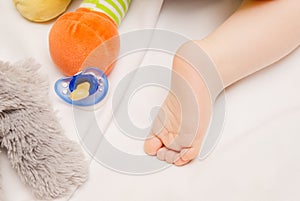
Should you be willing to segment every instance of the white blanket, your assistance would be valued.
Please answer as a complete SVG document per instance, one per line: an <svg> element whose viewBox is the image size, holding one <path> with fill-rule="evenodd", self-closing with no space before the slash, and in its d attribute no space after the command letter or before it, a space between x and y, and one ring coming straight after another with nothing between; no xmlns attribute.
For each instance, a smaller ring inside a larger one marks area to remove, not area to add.
<svg viewBox="0 0 300 201"><path fill-rule="evenodd" d="M127 161L102 144L107 141L126 156L143 157L149 170L166 166L154 158L146 157L143 151L143 141L125 135L116 118L112 118L112 101L116 90L129 72L142 66L157 65L171 67L172 55L154 50L135 52L121 58L109 78L111 85L110 97L101 109L93 113L78 111L63 102L54 94L53 88L54 82L62 76L52 63L48 50L48 33L54 21L42 24L28 22L19 15L10 0L0 1L1 16L0 23L0 59L11 62L32 57L43 66L41 72L47 74L50 80L49 96L68 137L81 142L86 153L92 152L97 155L91 162L89 180L69 198L63 198L59 200L84 201L104 200L115 201L123 200L138 201L161 201L198 200L213 201L228 200L232 201L251 200L295 201L300 199L300 148L299 144L300 90L300 50L298 49L288 56L270 67L247 78L228 88L226 92L226 116L221 139L212 154L204 160L197 160L184 167L169 167L155 173L135 175L119 173L127 168L142 167L141 164L129 164L135 160ZM165 0L162 5L163 0L133 0L127 16L120 27L120 35L136 30L154 27L171 31L191 39L200 39L206 35L224 21L238 6L240 2L235 0L214 1L202 0ZM128 107L130 121L138 128L149 128L151 112L153 107L161 104L167 91L153 85L139 89L136 89L136 93L132 94ZM0 156L0 170L3 175L3 186L5 201L18 201L35 200L23 184L21 184L8 162L3 152ZM73 10L79 5L80 1L73 1L68 10ZM129 87L140 77L137 71ZM95 123L99 129L99 135L93 131ZM120 161L107 167L106 163ZM101 132L105 134L105 140L101 139ZM77 123L83 117L88 117L82 122ZM87 143L90 147L85 147Z"/></svg>

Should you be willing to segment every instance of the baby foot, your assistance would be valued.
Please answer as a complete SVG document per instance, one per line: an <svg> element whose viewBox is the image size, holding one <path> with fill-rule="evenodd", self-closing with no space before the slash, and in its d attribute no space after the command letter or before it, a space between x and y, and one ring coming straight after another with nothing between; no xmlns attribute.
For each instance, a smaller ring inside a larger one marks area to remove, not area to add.
<svg viewBox="0 0 300 201"><path fill-rule="evenodd" d="M146 140L144 145L144 149L147 154L155 156L159 159L175 165L180 166L187 164L198 156L202 142L210 121L212 110L211 112L212 103L209 91L203 79L195 69L184 60L175 55L174 59L172 77L171 89L159 112L153 123L150 135ZM185 85L183 88L182 81L180 85L180 80L185 81Z"/></svg>

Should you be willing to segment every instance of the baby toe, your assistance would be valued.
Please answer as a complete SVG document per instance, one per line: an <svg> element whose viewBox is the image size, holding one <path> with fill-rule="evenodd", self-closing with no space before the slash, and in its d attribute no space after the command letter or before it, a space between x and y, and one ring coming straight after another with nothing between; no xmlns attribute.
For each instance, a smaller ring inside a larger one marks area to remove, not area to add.
<svg viewBox="0 0 300 201"><path fill-rule="evenodd" d="M190 148L186 148L181 150L180 155L182 160L185 161L189 161L194 159L198 156L199 152L199 148L196 148L192 147Z"/></svg>
<svg viewBox="0 0 300 201"><path fill-rule="evenodd" d="M158 150L162 147L162 143L160 139L155 136L151 135L153 136L151 136L147 139L145 141L144 146L144 150L146 154L154 156L155 155L156 155Z"/></svg>
<svg viewBox="0 0 300 201"><path fill-rule="evenodd" d="M167 150L166 153L165 158L166 162L170 163L171 164L175 162L179 157L180 159L180 155L179 152L176 152L172 150Z"/></svg>
<svg viewBox="0 0 300 201"><path fill-rule="evenodd" d="M160 149L157 151L157 158L162 161L165 161L166 159L166 154L168 150L166 147L164 147Z"/></svg>

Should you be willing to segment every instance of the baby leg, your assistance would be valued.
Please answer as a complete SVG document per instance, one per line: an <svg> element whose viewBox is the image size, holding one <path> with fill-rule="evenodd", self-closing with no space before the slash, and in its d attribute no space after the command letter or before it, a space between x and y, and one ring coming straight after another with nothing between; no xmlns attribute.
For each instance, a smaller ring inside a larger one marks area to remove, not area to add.
<svg viewBox="0 0 300 201"><path fill-rule="evenodd" d="M194 92L197 102L197 108L200 113L201 122L193 122L193 115L188 121L183 121L181 114L182 108L189 107L188 101L178 102L173 94L169 93L153 125L152 131L144 146L145 152L150 155L156 155L158 159L167 161L176 165L182 165L186 164L197 157L200 149L201 143L208 127L210 121L212 110L210 109L218 94L221 91L226 87L243 78L275 62L285 56L297 47L300 43L300 4L298 0L259 1L247 0L241 4L240 8L219 27L205 38L198 41L194 41L199 47L207 53L208 57L212 60L222 79L224 85L212 91L208 89L205 83L205 77L199 75L193 66L177 55L175 56L173 66L173 74L179 74L187 81ZM186 44L177 52L181 55L186 55L186 58L195 56L196 58L198 53L194 51L190 51L192 46ZM193 137L191 137L191 123L198 124L198 128ZM173 80L171 85L173 89L178 88ZM180 131L179 127L185 127L184 132ZM175 96L181 97L180 93Z"/></svg>

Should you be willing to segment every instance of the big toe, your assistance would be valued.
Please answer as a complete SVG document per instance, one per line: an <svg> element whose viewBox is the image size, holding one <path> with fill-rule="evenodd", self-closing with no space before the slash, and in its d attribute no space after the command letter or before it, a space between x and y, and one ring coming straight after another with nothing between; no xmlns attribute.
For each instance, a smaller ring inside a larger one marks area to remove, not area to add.
<svg viewBox="0 0 300 201"><path fill-rule="evenodd" d="M149 137L149 138L145 140L144 147L144 151L149 155L156 155L158 150L163 146L163 145L160 139L155 136L153 136Z"/></svg>

